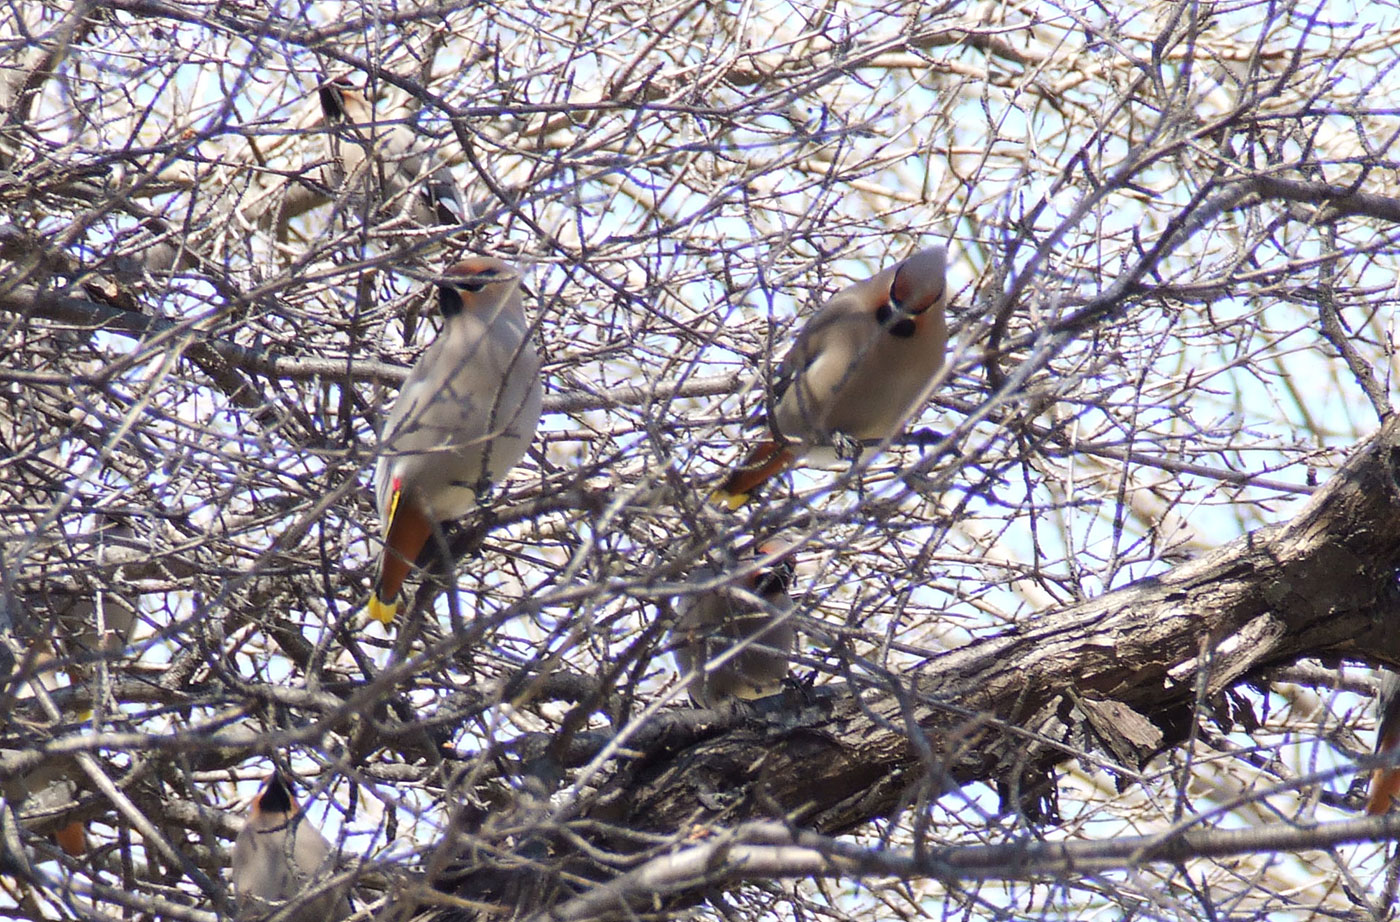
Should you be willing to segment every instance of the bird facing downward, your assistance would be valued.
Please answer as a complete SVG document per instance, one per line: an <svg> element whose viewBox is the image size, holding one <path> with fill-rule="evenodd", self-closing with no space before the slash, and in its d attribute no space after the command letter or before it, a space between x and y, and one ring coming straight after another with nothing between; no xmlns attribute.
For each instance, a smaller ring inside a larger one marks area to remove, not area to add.
<svg viewBox="0 0 1400 922"><path fill-rule="evenodd" d="M531 442L541 416L543 395L540 360L531 342L517 270L495 258L475 257L453 265L437 283L444 328L410 371L384 425L375 477L378 508L385 544L368 614L387 626L395 616L398 594L413 564L442 524L473 511L488 489L519 462Z"/></svg>
<svg viewBox="0 0 1400 922"><path fill-rule="evenodd" d="M303 817L280 773L274 772L251 804L247 818L235 841L232 863L232 881L236 896L237 915L240 920L264 917L276 909L276 904L297 898L312 878L332 873L331 848L325 837ZM304 905L290 915L289 922L337 922L350 914L351 908L344 890L331 890Z"/></svg>
<svg viewBox="0 0 1400 922"><path fill-rule="evenodd" d="M778 693L788 673L790 654L797 638L791 615L793 606L788 592L795 571L791 559L784 557L743 577L741 586L764 601L762 606L737 598L722 588L683 597L677 603L678 614L669 636L678 670L684 676L689 675L688 694L696 706L713 707L733 698L753 700ZM754 556L762 557L783 551L781 547L771 542L758 545ZM696 573L697 580L709 580L717 574L705 567Z"/></svg>
<svg viewBox="0 0 1400 922"><path fill-rule="evenodd" d="M753 449L716 492L713 499L736 510L753 490L788 467L814 447L841 440L882 441L892 437L907 416L918 410L929 382L942 366L946 348L946 249L935 245L835 294L803 328L780 365L767 400L768 437Z"/></svg>
<svg viewBox="0 0 1400 922"><path fill-rule="evenodd" d="M1379 721L1376 754L1395 753L1400 747L1400 675L1385 669L1381 675L1381 682L1377 699ZM1376 768L1372 776L1366 811L1368 815L1379 815L1389 812L1394 797L1400 793L1400 767Z"/></svg>

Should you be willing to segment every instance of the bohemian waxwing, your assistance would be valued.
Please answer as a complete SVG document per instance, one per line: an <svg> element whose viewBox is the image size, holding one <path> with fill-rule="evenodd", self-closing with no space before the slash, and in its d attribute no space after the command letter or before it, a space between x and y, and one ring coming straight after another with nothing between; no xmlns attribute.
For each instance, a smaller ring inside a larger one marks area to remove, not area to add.
<svg viewBox="0 0 1400 922"><path fill-rule="evenodd" d="M237 917L241 920L264 917L277 910L277 904L297 898L309 882L318 877L327 877L335 871L329 842L301 813L280 773L274 772L253 800L246 820L236 839L232 859L232 882L236 898ZM332 889L291 913L287 922L337 922L350 914L351 908L344 889Z"/></svg>
<svg viewBox="0 0 1400 922"><path fill-rule="evenodd" d="M917 411L930 381L943 364L946 346L946 249L940 245L923 250L867 279L837 292L803 329L778 368L767 403L768 438L755 447L715 493L715 500L735 510L747 500L749 493L811 450L840 440L881 441L892 437L905 417Z"/></svg>
<svg viewBox="0 0 1400 922"><path fill-rule="evenodd" d="M378 506L385 546L368 614L387 626L395 616L397 596L412 565L440 524L471 512L486 491L520 461L532 439L542 412L543 391L540 360L531 342L516 270L500 260L478 256L453 265L437 283L444 329L411 370L384 426L375 478Z"/></svg>
<svg viewBox="0 0 1400 922"><path fill-rule="evenodd" d="M795 569L790 558L782 558L745 576L738 582L745 590L763 600L761 607L749 599L738 598L726 587L680 597L676 604L677 616L669 638L679 672L688 678L688 694L696 706L713 707L733 698L752 700L778 693L788 673L789 658L797 636L791 617L793 605L788 593ZM767 542L756 549L755 558L781 552L782 547ZM702 568L694 574L697 581L710 581L717 576L711 568Z"/></svg>
<svg viewBox="0 0 1400 922"><path fill-rule="evenodd" d="M15 808L17 817L22 826L29 828L51 821L54 816L64 814L75 806L79 795L78 780L85 778L82 769L70 755L48 755L35 767L11 775L0 786L6 804ZM49 833L64 852L73 857L83 856L88 850L85 820L61 819L58 826L49 826ZM6 768L32 754L34 750L10 749L0 749L0 765Z"/></svg>
<svg viewBox="0 0 1400 922"><path fill-rule="evenodd" d="M95 659L116 656L130 643L137 624L137 600L112 589L103 590L100 586L119 587L123 570L129 565L149 561L149 552L140 549L133 528L126 520L103 514L97 520L95 561L99 586L96 591L73 594L63 597L53 593L49 594L50 610L57 619L62 650L70 660L69 675L76 681L84 676Z"/></svg>
<svg viewBox="0 0 1400 922"><path fill-rule="evenodd" d="M1377 699L1377 708L1379 720L1376 754L1394 754L1400 747L1400 675L1383 669ZM1400 791L1400 767L1377 768L1372 775L1366 813L1373 815L1384 814L1390 810L1392 800Z"/></svg>
<svg viewBox="0 0 1400 922"><path fill-rule="evenodd" d="M434 159L414 131L401 121L377 118L372 102L343 75L327 82L317 89L327 129L328 154L331 168L325 179L331 189L346 188L361 194L371 193L371 200L377 205L386 204L396 210L410 205L413 218L421 225L453 225L459 222L449 205L456 206L457 196L450 172L443 162L433 166Z"/></svg>
<svg viewBox="0 0 1400 922"><path fill-rule="evenodd" d="M118 586L120 567L142 557L133 545L134 532L127 522L101 514L92 537L96 552L85 562L92 569L99 588L84 591L74 586L47 585L43 593L22 598L23 614L34 621L34 636L24 665L35 677L19 684L15 698L24 701L62 688L58 673L60 665L73 686L86 680L96 660L116 657L129 644L137 622L136 600L100 586ZM61 810L74 803L87 778L73 757L50 756L33 769L10 776L0 788L7 802L20 809L20 823ZM86 822L72 819L53 831L54 840L72 857L87 852ZM20 751L0 748L0 763L20 755ZM75 714L81 721L90 719L91 711L83 708Z"/></svg>

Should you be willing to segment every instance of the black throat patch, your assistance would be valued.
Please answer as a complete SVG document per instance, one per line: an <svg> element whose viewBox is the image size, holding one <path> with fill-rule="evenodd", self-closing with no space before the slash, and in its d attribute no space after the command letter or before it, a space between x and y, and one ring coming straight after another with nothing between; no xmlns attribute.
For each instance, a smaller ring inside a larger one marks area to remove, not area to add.
<svg viewBox="0 0 1400 922"><path fill-rule="evenodd" d="M881 326L886 328L887 332L894 337L904 339L912 337L916 331L915 318L908 316L901 316L891 322L895 312L889 301L880 305L875 316L877 321Z"/></svg>

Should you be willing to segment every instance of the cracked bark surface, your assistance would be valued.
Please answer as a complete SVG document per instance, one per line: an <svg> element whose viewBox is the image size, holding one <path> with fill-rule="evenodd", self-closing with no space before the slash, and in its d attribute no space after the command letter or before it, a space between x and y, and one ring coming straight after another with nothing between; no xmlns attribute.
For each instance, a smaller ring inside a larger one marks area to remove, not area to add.
<svg viewBox="0 0 1400 922"><path fill-rule="evenodd" d="M1007 806L1036 815L1043 777L1068 757L1091 751L1129 777L1152 756L1188 737L1197 701L1229 711L1221 695L1265 670L1308 656L1400 663L1395 577L1400 554L1400 418L1391 418L1290 520L1244 536L1199 559L1074 606L1044 613L1024 629L948 651L896 689L866 688L857 696L842 684L788 692L760 702L752 711L719 713L713 735L702 725L686 728L693 740L639 731L643 751L609 781L585 817L618 828L666 833L766 817L786 817L802 828L836 835L923 804L952 787L979 781L1000 784Z"/></svg>

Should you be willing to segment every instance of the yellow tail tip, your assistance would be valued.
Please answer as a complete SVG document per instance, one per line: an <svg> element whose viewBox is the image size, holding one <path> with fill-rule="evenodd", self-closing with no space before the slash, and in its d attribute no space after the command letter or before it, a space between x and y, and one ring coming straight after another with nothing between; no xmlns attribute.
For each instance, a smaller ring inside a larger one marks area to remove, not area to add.
<svg viewBox="0 0 1400 922"><path fill-rule="evenodd" d="M748 501L749 493L732 493L722 488L718 488L709 497L710 501L716 505L727 508L731 512L736 511Z"/></svg>
<svg viewBox="0 0 1400 922"><path fill-rule="evenodd" d="M382 602L377 594L372 594L365 613L369 618L382 624L386 627L390 626L394 620L398 609L397 602Z"/></svg>

